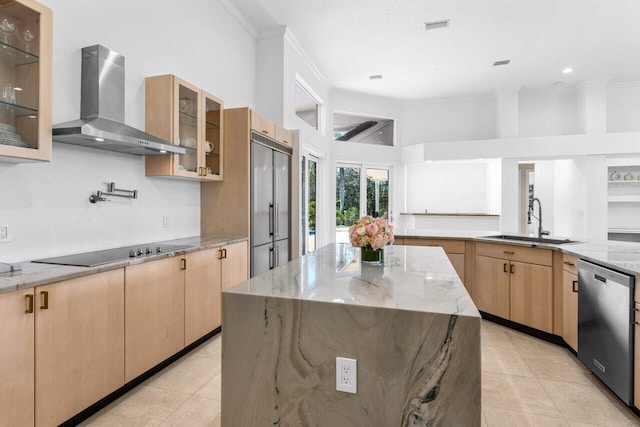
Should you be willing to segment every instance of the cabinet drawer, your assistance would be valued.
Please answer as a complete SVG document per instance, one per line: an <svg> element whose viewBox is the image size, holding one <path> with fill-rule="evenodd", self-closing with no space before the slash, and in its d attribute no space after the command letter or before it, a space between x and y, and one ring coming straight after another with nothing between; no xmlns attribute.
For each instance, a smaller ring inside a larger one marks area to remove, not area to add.
<svg viewBox="0 0 640 427"><path fill-rule="evenodd" d="M280 142L290 147L293 147L293 131L286 129L279 125L275 124L275 139Z"/></svg>
<svg viewBox="0 0 640 427"><path fill-rule="evenodd" d="M256 131L262 133L267 136L271 138L276 138L275 131L275 124L266 118L259 114L254 111L251 111L251 128Z"/></svg>
<svg viewBox="0 0 640 427"><path fill-rule="evenodd" d="M539 249L512 245L477 242L476 245L476 254L491 257L518 261L548 266L552 266L552 251L547 249Z"/></svg>
<svg viewBox="0 0 640 427"><path fill-rule="evenodd" d="M462 240L431 239L425 239L405 238L403 244L411 246L433 246L442 247L446 253L463 254L465 253L465 242Z"/></svg>
<svg viewBox="0 0 640 427"><path fill-rule="evenodd" d="M575 275L577 275L577 265L578 259L576 256L565 254L563 254L563 269L566 271Z"/></svg>

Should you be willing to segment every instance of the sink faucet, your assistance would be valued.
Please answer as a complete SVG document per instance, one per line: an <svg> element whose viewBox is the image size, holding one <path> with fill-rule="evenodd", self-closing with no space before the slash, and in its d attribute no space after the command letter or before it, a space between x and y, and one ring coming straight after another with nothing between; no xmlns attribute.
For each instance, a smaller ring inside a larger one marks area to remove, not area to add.
<svg viewBox="0 0 640 427"><path fill-rule="evenodd" d="M531 224L531 218L532 216L538 220L538 238L542 238L543 235L549 235L549 231L544 231L542 225L542 216L541 203L539 199L534 197L529 197L529 204L527 216L527 224ZM532 211L533 211L535 201L539 202L538 203L538 216L533 215Z"/></svg>

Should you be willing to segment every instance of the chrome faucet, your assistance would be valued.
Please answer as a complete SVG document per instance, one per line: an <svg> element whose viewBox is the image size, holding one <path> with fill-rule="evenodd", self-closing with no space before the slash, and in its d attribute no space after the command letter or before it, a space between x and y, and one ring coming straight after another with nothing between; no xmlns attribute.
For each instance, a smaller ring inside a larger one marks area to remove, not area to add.
<svg viewBox="0 0 640 427"><path fill-rule="evenodd" d="M527 224L531 224L531 217L533 216L538 222L538 238L542 238L543 235L549 235L549 231L544 231L542 225L542 216L541 203L539 199L534 197L530 197L529 200L528 210L527 217ZM534 207L534 201L538 201L538 214L537 218L532 212Z"/></svg>

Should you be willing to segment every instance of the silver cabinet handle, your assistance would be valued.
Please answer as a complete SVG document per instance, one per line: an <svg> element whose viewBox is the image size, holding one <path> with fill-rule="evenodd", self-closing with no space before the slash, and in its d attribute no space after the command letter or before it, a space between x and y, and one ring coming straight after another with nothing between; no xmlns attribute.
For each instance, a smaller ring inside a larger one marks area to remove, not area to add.
<svg viewBox="0 0 640 427"><path fill-rule="evenodd" d="M269 268L270 270L274 268L274 253L273 255L274 250L273 247L270 247L269 250Z"/></svg>
<svg viewBox="0 0 640 427"><path fill-rule="evenodd" d="M280 265L279 258L279 244L276 244L276 250L275 255L276 261L275 266L279 266Z"/></svg>
<svg viewBox="0 0 640 427"><path fill-rule="evenodd" d="M279 237L279 202L276 202L275 215L275 231L276 237Z"/></svg>
<svg viewBox="0 0 640 427"><path fill-rule="evenodd" d="M274 206L273 204L269 204L269 235L272 236L274 235L274 220L275 222L274 215Z"/></svg>

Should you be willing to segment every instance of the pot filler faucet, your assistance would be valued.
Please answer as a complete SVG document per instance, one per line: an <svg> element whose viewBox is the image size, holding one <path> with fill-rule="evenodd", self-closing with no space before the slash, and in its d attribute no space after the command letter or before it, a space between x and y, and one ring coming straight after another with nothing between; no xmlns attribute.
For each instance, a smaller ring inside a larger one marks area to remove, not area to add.
<svg viewBox="0 0 640 427"><path fill-rule="evenodd" d="M549 235L549 231L544 231L542 225L542 216L541 203L539 199L532 196L529 200L528 210L527 217L527 224L531 224L531 217L533 216L538 222L538 238L542 238L543 235ZM533 215L534 202L538 201L538 216Z"/></svg>

